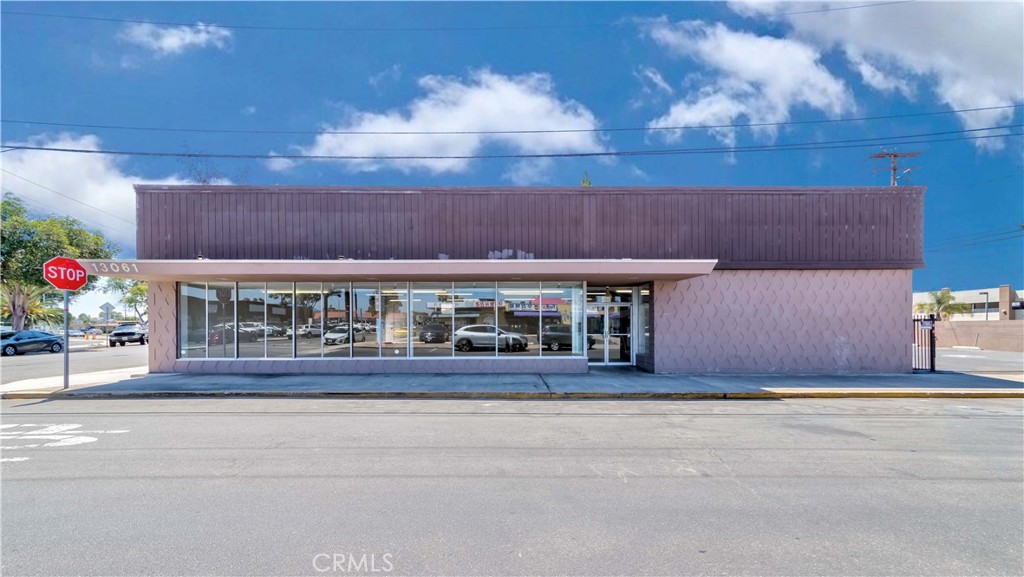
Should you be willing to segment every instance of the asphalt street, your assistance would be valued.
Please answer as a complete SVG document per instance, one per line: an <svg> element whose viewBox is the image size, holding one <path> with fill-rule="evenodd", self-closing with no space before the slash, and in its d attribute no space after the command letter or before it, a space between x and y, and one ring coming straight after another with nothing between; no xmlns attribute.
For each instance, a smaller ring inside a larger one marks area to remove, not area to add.
<svg viewBox="0 0 1024 577"><path fill-rule="evenodd" d="M130 344L113 348L105 346L86 349L70 349L69 366L72 374L93 372L116 369L144 366L148 364L148 345ZM63 354L55 354L44 352L7 357L0 357L0 382L5 384L21 380L63 375Z"/></svg>
<svg viewBox="0 0 1024 577"><path fill-rule="evenodd" d="M415 575L805 575L1019 575L1024 565L1024 408L1020 400L891 399L691 402L397 401L300 399L111 400L3 401L2 559L4 575L312 575L337 573Z"/></svg>
<svg viewBox="0 0 1024 577"><path fill-rule="evenodd" d="M1024 373L1024 354L1012 352L964 349L953 349L945 348L936 350L936 370L977 373Z"/></svg>

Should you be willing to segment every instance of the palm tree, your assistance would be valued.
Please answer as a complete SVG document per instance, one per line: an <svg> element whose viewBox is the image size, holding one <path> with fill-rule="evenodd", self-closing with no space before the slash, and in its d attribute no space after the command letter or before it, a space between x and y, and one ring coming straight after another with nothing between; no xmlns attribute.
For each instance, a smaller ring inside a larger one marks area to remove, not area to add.
<svg viewBox="0 0 1024 577"><path fill-rule="evenodd" d="M53 289L49 287L30 286L25 288L25 309L24 326L54 325L63 323L63 308L48 307L44 297L53 293ZM11 316L12 311L5 291L0 291L0 315L6 318Z"/></svg>
<svg viewBox="0 0 1024 577"><path fill-rule="evenodd" d="M945 288L940 291L932 291L928 293L932 301L917 304L915 308L916 312L928 314L933 314L941 320L949 320L955 314L967 314L972 312L972 305L969 303L957 303L955 298L951 293L950 289Z"/></svg>

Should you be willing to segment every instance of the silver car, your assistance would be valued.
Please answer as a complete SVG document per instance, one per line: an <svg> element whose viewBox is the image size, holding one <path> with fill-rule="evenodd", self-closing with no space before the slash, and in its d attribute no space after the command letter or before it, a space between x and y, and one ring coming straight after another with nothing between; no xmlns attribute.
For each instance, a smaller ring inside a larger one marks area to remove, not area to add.
<svg viewBox="0 0 1024 577"><path fill-rule="evenodd" d="M456 349L465 352L478 348L494 349L499 342L503 349L513 351L525 351L528 347L528 340L524 335L503 330L493 325L469 325L460 328L455 331L452 338Z"/></svg>

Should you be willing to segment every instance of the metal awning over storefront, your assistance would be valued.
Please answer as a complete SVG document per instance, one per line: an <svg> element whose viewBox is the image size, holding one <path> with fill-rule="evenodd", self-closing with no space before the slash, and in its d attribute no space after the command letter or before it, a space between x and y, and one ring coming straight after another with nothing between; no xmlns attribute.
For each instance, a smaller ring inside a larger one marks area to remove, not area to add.
<svg viewBox="0 0 1024 577"><path fill-rule="evenodd" d="M207 259L185 260L88 260L79 260L91 275L162 282L225 281L322 281L326 282L363 281L554 281L581 280L597 284L631 284L659 280L681 280L709 274L717 264L718 260L616 259L551 260L456 260L452 259L416 260L219 260Z"/></svg>

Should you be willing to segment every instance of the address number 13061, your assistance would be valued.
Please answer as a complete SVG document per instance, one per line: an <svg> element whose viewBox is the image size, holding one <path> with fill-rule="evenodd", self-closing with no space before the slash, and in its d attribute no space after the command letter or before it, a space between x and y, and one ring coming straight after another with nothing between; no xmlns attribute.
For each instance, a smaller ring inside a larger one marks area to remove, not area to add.
<svg viewBox="0 0 1024 577"><path fill-rule="evenodd" d="M139 272L139 270L136 263L122 262L123 263L115 262L95 262L90 264L94 273L104 273L111 272L118 273Z"/></svg>

